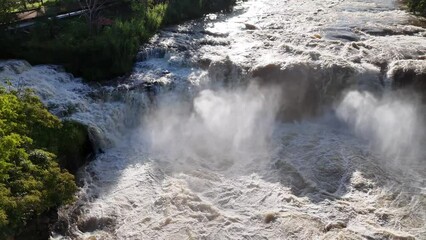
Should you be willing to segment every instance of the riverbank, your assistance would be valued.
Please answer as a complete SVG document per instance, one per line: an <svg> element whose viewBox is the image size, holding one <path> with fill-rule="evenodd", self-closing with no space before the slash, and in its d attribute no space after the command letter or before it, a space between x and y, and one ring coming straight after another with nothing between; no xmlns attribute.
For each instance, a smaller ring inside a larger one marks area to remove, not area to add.
<svg viewBox="0 0 426 240"><path fill-rule="evenodd" d="M405 1L407 2L409 9L409 10L415 14L417 14L426 17L426 0L409 0Z"/></svg>
<svg viewBox="0 0 426 240"><path fill-rule="evenodd" d="M0 239L14 238L19 239L21 234L25 232L34 239L47 239L38 237L48 235L39 231L44 228L44 221L39 221L63 204L71 203L74 199L74 194L77 189L73 176L69 172L74 173L82 165L89 154L93 152L86 127L78 123L70 121L62 121L50 113L35 94L31 90L15 88L10 84L5 87L0 86ZM37 222L35 229L33 222ZM28 230L33 228L33 232ZM10 66L1 66L5 68Z"/></svg>
<svg viewBox="0 0 426 240"><path fill-rule="evenodd" d="M176 24L186 20L202 17L206 13L222 11L230 11L236 0L209 1L187 0L182 1L171 0L169 1L124 2L114 9L104 9L97 18L88 20L79 18L67 20L46 19L38 21L35 26L24 31L11 32L7 31L0 40L0 48L4 49L0 52L0 59L24 59L33 64L56 64L64 66L66 70L89 81L101 81L110 79L130 72L133 66L136 55L140 46L148 41L156 32L160 28L166 25Z"/></svg>

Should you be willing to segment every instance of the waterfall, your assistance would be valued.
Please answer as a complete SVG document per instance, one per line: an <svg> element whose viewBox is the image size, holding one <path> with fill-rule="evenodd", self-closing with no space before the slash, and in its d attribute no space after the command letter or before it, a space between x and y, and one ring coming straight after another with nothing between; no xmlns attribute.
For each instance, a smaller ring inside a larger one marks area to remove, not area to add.
<svg viewBox="0 0 426 240"><path fill-rule="evenodd" d="M89 84L66 73L56 66L31 66L23 61L12 60L0 62L0 78L9 78L12 88L31 87L51 111L62 118L75 120L88 125L94 142L101 151L93 161L80 170L78 177L81 187L74 203L59 209L59 218L52 233L52 239L347 239L426 239L426 171L424 96L422 89L426 65L426 28L412 25L416 18L401 10L395 1L385 0L362 1L352 0L251 0L241 2L231 14L211 14L202 19L164 28L141 51L130 77L119 83Z"/></svg>

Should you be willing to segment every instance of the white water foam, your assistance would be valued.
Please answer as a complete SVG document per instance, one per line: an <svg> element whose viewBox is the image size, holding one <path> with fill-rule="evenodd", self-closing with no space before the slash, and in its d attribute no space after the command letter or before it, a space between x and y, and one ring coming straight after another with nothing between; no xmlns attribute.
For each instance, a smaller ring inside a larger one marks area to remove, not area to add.
<svg viewBox="0 0 426 240"><path fill-rule="evenodd" d="M60 210L58 225L66 227L56 231L54 238L63 239L387 239L426 239L426 203L424 138L423 107L419 102L409 96L392 93L386 83L392 84L394 68L407 66L405 61L420 61L426 54L425 29L408 24L415 18L397 8L395 1L314 0L251 0L238 5L234 14L209 16L205 21L194 21L164 30L152 41L153 48L167 49L165 54L136 64L131 80L123 87L113 88L90 86L68 76L65 84L58 80L67 74L54 70L46 75L45 66L25 68L28 73L12 70L3 71L3 75L22 80L43 96L42 90L51 88L52 95L43 99L48 106L49 100L60 109L70 102L80 107L68 117L96 127L101 139L105 139L104 152L81 171L80 180L83 184L76 203ZM318 100L327 104L319 116L283 123L276 117L282 109L282 99L294 99L287 106L304 108L301 97L282 98L281 94L289 94L293 91L308 97L311 92L321 96ZM284 85L268 86L267 70L275 70L274 81L291 82L291 90ZM250 74L258 70L258 66L265 66L259 77L265 82L248 83ZM146 92L137 90L141 83L152 83L153 88ZM298 82L305 87L316 86L310 91L299 91Z"/></svg>

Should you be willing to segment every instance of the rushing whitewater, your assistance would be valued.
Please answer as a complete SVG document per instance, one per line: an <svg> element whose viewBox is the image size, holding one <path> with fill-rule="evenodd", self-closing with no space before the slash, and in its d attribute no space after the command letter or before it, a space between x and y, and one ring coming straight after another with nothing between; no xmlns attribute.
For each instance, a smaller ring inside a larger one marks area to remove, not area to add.
<svg viewBox="0 0 426 240"><path fill-rule="evenodd" d="M239 4L230 15L212 14L203 19L164 29L141 50L133 72L128 80L102 86L88 85L53 66L31 66L21 61L0 62L0 78L10 79L10 88L32 87L51 111L59 116L87 124L98 153L97 157L80 171L78 178L81 187L75 203L60 209L58 222L52 229L52 239L426 239L426 145L424 96L413 87L397 88L421 80L426 68L426 30L418 25L422 20L402 11L394 0L250 0Z"/></svg>

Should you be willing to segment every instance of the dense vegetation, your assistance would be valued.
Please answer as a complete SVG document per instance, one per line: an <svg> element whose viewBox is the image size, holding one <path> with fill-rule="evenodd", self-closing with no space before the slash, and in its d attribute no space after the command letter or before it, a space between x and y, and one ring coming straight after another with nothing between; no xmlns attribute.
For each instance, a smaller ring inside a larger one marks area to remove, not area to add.
<svg viewBox="0 0 426 240"><path fill-rule="evenodd" d="M148 0L146 1L126 1L117 6L121 11L104 10L101 14L96 12L97 19L79 18L64 21L46 19L38 22L36 27L29 29L29 32L14 33L7 31L0 40L0 58L15 58L28 60L32 64L52 63L63 65L69 71L88 80L105 80L112 77L122 75L130 71L139 47L142 43L147 42L158 29L165 24L173 24L185 20L200 17L205 13L222 10L226 11L230 9L236 0L168 0L158 1ZM105 16L108 20L113 19L112 24L102 25L99 20Z"/></svg>
<svg viewBox="0 0 426 240"><path fill-rule="evenodd" d="M54 153L64 155L63 143L78 141L79 129L73 127L69 124L64 124L57 118L47 111L37 97L29 91L8 91L4 88L0 88L0 239L18 234L30 219L62 204L72 201L76 186L72 175L61 169Z"/></svg>
<svg viewBox="0 0 426 240"><path fill-rule="evenodd" d="M418 14L425 16L426 16L426 0L408 0L408 5L411 11Z"/></svg>

